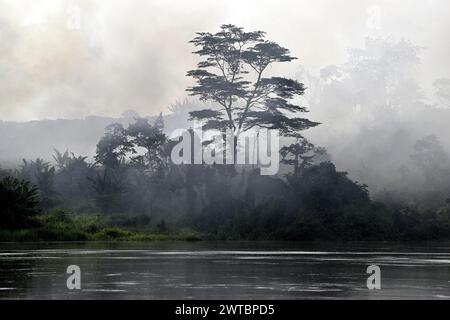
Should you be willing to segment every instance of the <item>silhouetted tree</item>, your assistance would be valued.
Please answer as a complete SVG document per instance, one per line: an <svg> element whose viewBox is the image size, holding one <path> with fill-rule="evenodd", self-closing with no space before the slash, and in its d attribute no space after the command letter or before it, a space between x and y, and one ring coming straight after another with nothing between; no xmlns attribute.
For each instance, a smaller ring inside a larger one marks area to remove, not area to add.
<svg viewBox="0 0 450 320"><path fill-rule="evenodd" d="M19 175L23 179L29 181L38 187L40 192L43 197L47 198L51 196L54 192L54 186L55 168L49 163L42 159L38 158L34 162L33 160L29 161L23 159L23 164Z"/></svg>
<svg viewBox="0 0 450 320"><path fill-rule="evenodd" d="M104 136L100 140L97 145L97 150L95 158L97 162L103 165L108 168L114 168L118 167L125 158L126 154L132 151L132 145L128 139L126 130L124 129L122 125L118 123L114 123L106 127L106 131Z"/></svg>
<svg viewBox="0 0 450 320"><path fill-rule="evenodd" d="M218 33L201 32L191 41L198 49L195 53L205 59L198 64L198 69L189 71L187 75L195 79L197 84L187 89L192 96L199 96L200 100L215 102L219 107L190 112L191 119L202 120L206 121L204 128L221 130L232 129L236 140L240 133L255 127L274 129L279 129L282 134L288 136L297 136L299 130L303 130L319 124L306 119L298 117L290 117L285 113L289 112L297 114L307 112L307 109L290 102L293 98L303 94L305 90L304 85L295 80L282 77L264 77L264 73L273 63L284 62L289 62L297 58L291 56L289 50L280 46L276 43L265 39L265 33L261 31L247 32L242 28L232 25L223 25Z"/></svg>
<svg viewBox="0 0 450 320"><path fill-rule="evenodd" d="M58 169L55 176L55 187L58 194L62 195L68 199L78 200L84 197L89 197L89 188L85 187L88 182L88 178L93 177L95 172L94 165L87 162L87 156L77 156L73 153L71 153L67 150L63 153L62 153L55 149L55 154L53 157L56 162Z"/></svg>
<svg viewBox="0 0 450 320"><path fill-rule="evenodd" d="M309 166L313 163L314 156L313 152L315 149L314 145L305 139L298 139L296 143L291 144L287 146L283 146L280 150L280 153L282 157L281 163L293 166L294 170L294 176L298 176L302 173L303 169Z"/></svg>
<svg viewBox="0 0 450 320"><path fill-rule="evenodd" d="M123 194L126 192L126 181L123 175L123 172L119 169L105 169L101 172L97 172L96 176L92 178L90 177L88 178L90 185L95 191L97 195L96 196L95 201L98 208L104 213L108 214L120 211L121 207L121 202Z"/></svg>
<svg viewBox="0 0 450 320"><path fill-rule="evenodd" d="M38 189L34 186L33 186L28 182L8 176L0 180L0 229L12 229L25 228L35 225L33 217L40 213L39 206L39 197Z"/></svg>
<svg viewBox="0 0 450 320"><path fill-rule="evenodd" d="M297 199L302 207L308 211L317 212L321 212L328 215L332 213L335 209L370 201L367 186L359 184L349 179L346 172L341 172L337 171L335 165L329 162L310 167L304 171L301 177L287 177L291 186L297 194Z"/></svg>
<svg viewBox="0 0 450 320"><path fill-rule="evenodd" d="M147 119L141 118L137 119L135 123L129 125L125 133L129 138L126 142L130 144L134 155L130 158L133 162L141 165L151 172L155 173L161 171L168 161L168 153L166 152L165 145L167 141L165 134L163 132L164 124L162 116L161 114L156 120L153 126L149 123ZM142 148L146 151L143 155L138 153L138 148Z"/></svg>

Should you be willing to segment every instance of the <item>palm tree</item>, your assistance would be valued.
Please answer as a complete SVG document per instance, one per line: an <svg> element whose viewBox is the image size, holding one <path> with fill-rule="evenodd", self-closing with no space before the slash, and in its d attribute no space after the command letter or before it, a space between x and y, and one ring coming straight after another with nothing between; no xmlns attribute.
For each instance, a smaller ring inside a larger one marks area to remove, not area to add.
<svg viewBox="0 0 450 320"><path fill-rule="evenodd" d="M34 221L33 217L40 213L39 206L39 193L37 187L33 186L27 181L19 180L10 176L7 176L0 180L0 229L14 229L32 226Z"/></svg>

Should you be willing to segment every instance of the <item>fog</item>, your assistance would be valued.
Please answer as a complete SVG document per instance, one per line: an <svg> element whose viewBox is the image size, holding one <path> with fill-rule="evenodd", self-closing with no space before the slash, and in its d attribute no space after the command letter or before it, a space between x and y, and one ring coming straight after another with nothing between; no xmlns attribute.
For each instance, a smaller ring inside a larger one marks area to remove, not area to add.
<svg viewBox="0 0 450 320"><path fill-rule="evenodd" d="M190 54L192 47L188 42L197 31L215 31L222 23L233 23L249 29L265 30L269 37L291 50L300 59L291 65L282 67L283 72L294 75L302 68L314 71L331 64L339 64L346 60L348 48L363 46L367 36L398 39L404 38L424 48L420 66L416 72L426 90L430 90L433 79L448 76L450 47L448 42L450 6L446 0L410 1L342 1L207 1L97 1L2 1L0 3L0 30L2 54L0 68L2 73L0 103L1 119L19 121L65 118L81 118L88 115L119 116L124 110L134 109L142 114L157 115L177 100L186 97L185 88L190 82L184 75L195 64L196 58Z"/></svg>
<svg viewBox="0 0 450 320"><path fill-rule="evenodd" d="M326 148L339 169L349 172L351 178L368 185L373 197L384 198L399 197L408 202L410 197L403 193L417 194L430 187L430 182L413 161L417 141L434 135L444 154L450 151L448 120L450 64L450 20L450 3L444 0L412 1L362 1L358 0L282 1L118 1L0 1L0 33L2 54L0 58L0 123L0 161L12 165L22 158L32 159L39 157L50 160L54 148L92 157L106 125L113 122L130 123L120 115L129 108L144 116L166 115L166 131L187 126L187 113L201 104L191 99L188 106L179 103L175 113L171 107L187 98L186 88L191 82L185 75L198 61L189 42L199 31L216 32L222 23L232 23L250 30L264 30L268 38L288 48L299 59L270 71L303 80L308 89L301 102L310 108L309 118L323 124L304 133L313 143Z"/></svg>

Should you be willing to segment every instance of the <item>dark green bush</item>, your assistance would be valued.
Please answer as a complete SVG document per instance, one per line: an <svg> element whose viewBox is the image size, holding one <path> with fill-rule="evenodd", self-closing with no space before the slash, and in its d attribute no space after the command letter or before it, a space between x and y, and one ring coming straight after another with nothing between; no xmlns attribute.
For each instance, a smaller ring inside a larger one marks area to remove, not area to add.
<svg viewBox="0 0 450 320"><path fill-rule="evenodd" d="M39 196L38 189L26 181L22 181L12 177L6 176L0 180L0 229L8 229L10 230L31 227L35 225L34 219L33 218L40 213L39 204Z"/></svg>

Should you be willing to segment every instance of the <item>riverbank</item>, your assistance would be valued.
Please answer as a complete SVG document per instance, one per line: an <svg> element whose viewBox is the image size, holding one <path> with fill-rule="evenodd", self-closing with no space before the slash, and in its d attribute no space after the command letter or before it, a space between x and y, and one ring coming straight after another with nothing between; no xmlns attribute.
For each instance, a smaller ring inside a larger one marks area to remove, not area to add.
<svg viewBox="0 0 450 320"><path fill-rule="evenodd" d="M0 242L23 242L46 241L163 241L167 240L188 241L197 241L202 239L201 234L186 228L167 228L164 223L157 226L158 227L139 226L139 221L134 221L135 225L131 225L127 228L117 223L117 219L107 218L97 215L76 215L68 214L61 210L55 210L50 213L36 217L34 226L25 229L11 230L0 230Z"/></svg>
<svg viewBox="0 0 450 320"><path fill-rule="evenodd" d="M7 242L52 241L136 241L198 241L202 240L201 236L195 232L188 230L183 230L176 232L164 234L160 233L156 233L134 232L125 230L118 228L106 228L94 233L81 232L75 231L68 231L60 232L57 230L42 228L36 229L8 230L0 230L0 242Z"/></svg>

